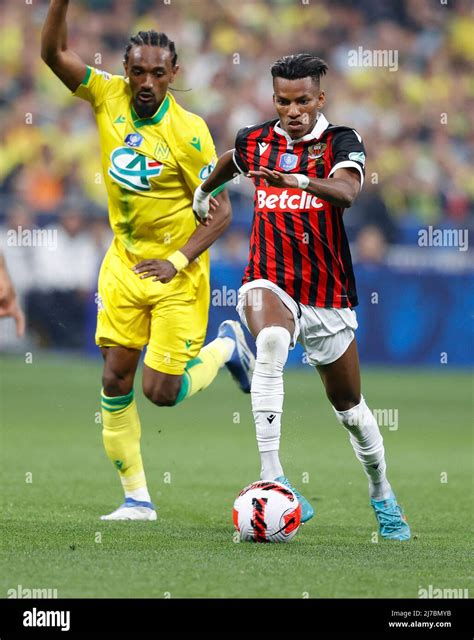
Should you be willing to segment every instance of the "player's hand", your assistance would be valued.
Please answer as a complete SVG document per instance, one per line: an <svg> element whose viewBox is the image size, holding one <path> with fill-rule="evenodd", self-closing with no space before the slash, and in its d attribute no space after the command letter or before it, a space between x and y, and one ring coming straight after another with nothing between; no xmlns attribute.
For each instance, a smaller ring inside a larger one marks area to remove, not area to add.
<svg viewBox="0 0 474 640"><path fill-rule="evenodd" d="M193 212L200 223L204 226L208 226L213 217L209 211L215 211L219 205L218 201L208 193L204 192L200 185L194 193L193 204Z"/></svg>
<svg viewBox="0 0 474 640"><path fill-rule="evenodd" d="M18 337L23 337L25 330L25 317L16 297L15 291L8 276L6 274L4 281L0 282L0 317L13 317L16 325L16 333Z"/></svg>
<svg viewBox="0 0 474 640"><path fill-rule="evenodd" d="M139 275L140 279L143 279L152 277L154 281L159 281L163 283L167 283L171 281L177 273L177 271L171 262L164 260L154 259L156 260L145 260L135 265L132 269L135 274Z"/></svg>
<svg viewBox="0 0 474 640"><path fill-rule="evenodd" d="M270 170L266 167L262 167L256 171L249 171L247 175L249 177L259 178L264 180L267 186L273 186L283 188L298 188L298 179L290 174L281 173L281 172L274 170Z"/></svg>

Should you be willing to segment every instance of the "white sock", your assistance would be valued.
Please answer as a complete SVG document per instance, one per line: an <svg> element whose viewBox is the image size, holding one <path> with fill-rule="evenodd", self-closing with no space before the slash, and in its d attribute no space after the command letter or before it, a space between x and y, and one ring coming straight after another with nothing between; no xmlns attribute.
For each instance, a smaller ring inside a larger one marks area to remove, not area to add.
<svg viewBox="0 0 474 640"><path fill-rule="evenodd" d="M125 498L132 498L138 501L152 502L147 488L146 486L137 489L125 491Z"/></svg>
<svg viewBox="0 0 474 640"><path fill-rule="evenodd" d="M349 431L350 440L356 456L361 463L369 479L369 491L370 497L376 500L380 500L388 498L391 492L391 487L386 477L386 464L384 454L383 438L375 418L367 406L362 395L360 404L346 411L338 411L334 408L338 421Z"/></svg>
<svg viewBox="0 0 474 640"><path fill-rule="evenodd" d="M283 382L283 369L287 359L291 337L286 328L275 326L264 328L258 335L256 340L257 352L255 368L252 380L251 393L252 407L256 428L256 434L258 446L261 457L261 480L272 480L284 474L278 456L281 428L281 416L283 409L283 399L284 395Z"/></svg>
<svg viewBox="0 0 474 640"><path fill-rule="evenodd" d="M274 480L279 477L284 475L282 467L279 458L279 454L278 450L274 450L270 451L260 451L261 461L261 467L260 480Z"/></svg>
<svg viewBox="0 0 474 640"><path fill-rule="evenodd" d="M215 341L219 340L226 350L226 354L224 362L228 362L232 356L233 353L235 348L236 343L235 342L232 338L228 337L223 337L225 338L216 338Z"/></svg>

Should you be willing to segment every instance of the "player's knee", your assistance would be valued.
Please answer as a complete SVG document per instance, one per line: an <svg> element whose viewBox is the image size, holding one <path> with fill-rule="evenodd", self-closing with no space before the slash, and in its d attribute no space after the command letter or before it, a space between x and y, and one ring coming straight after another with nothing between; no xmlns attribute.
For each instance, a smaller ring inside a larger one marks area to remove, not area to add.
<svg viewBox="0 0 474 640"><path fill-rule="evenodd" d="M153 385L144 385L143 391L146 397L154 404L161 407L164 406L173 406L176 404L179 391L179 388Z"/></svg>
<svg viewBox="0 0 474 640"><path fill-rule="evenodd" d="M125 395L129 394L133 387L133 377L127 376L121 376L115 372L106 370L103 374L102 379L103 392L107 396L111 397Z"/></svg>
<svg viewBox="0 0 474 640"><path fill-rule="evenodd" d="M360 404L361 398L355 394L333 394L328 391L327 396L336 411L346 411L351 409L355 407Z"/></svg>
<svg viewBox="0 0 474 640"><path fill-rule="evenodd" d="M258 335L256 340L257 352L257 361L269 363L283 367L286 362L288 356L288 352L291 340L290 334L286 328L279 326L270 326L261 330Z"/></svg>

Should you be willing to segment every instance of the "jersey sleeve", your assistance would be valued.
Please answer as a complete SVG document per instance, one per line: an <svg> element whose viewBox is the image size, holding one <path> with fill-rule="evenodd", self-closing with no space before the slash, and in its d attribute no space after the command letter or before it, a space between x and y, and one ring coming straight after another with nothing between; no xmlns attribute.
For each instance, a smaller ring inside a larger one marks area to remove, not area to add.
<svg viewBox="0 0 474 640"><path fill-rule="evenodd" d="M118 77L98 69L88 66L87 67L86 73L82 82L73 94L89 102L94 106L99 105L105 98L113 83L113 79Z"/></svg>
<svg viewBox="0 0 474 640"><path fill-rule="evenodd" d="M365 172L365 158L366 160L365 150L361 136L355 130L350 129L346 129L335 133L333 144L333 163L328 178L336 171L341 168L354 168L360 173L361 181L361 188L364 182Z"/></svg>
<svg viewBox="0 0 474 640"><path fill-rule="evenodd" d="M234 163L239 171L241 173L245 174L249 172L249 167L246 158L247 141L247 137L248 127L239 130L237 134L235 142L235 146L233 158Z"/></svg>
<svg viewBox="0 0 474 640"><path fill-rule="evenodd" d="M217 156L213 140L205 121L199 118L199 126L195 128L195 136L190 136L188 141L185 137L182 142L186 147L181 155L180 162L180 167L185 181L192 194L211 173L217 162ZM215 191L213 195L217 194Z"/></svg>

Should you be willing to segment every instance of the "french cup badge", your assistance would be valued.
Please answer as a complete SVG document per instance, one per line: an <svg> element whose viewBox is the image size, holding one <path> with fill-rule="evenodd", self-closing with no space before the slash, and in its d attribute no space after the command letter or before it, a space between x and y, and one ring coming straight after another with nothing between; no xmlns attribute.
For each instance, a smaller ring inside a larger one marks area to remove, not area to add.
<svg viewBox="0 0 474 640"><path fill-rule="evenodd" d="M298 161L298 156L294 154L289 153L285 153L280 157L279 164L280 168L286 171L290 171L294 169L297 165Z"/></svg>
<svg viewBox="0 0 474 640"><path fill-rule="evenodd" d="M317 159L322 157L327 147L327 145L328 144L319 142L315 144L308 147L308 155L309 159Z"/></svg>
<svg viewBox="0 0 474 640"><path fill-rule="evenodd" d="M137 133L129 133L125 138L124 143L133 148L136 148L140 146L143 140L143 136L141 134Z"/></svg>

